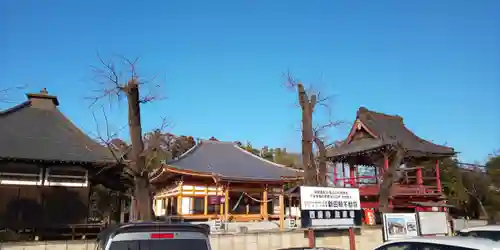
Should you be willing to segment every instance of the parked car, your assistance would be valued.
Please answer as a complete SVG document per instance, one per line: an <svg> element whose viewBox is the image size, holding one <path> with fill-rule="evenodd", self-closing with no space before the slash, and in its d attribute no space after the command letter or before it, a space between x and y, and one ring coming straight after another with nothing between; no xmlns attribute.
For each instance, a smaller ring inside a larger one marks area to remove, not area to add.
<svg viewBox="0 0 500 250"><path fill-rule="evenodd" d="M496 241L500 241L500 225L489 225L485 226L482 226L466 228L461 230L457 233L458 236L473 237L485 238L490 239Z"/></svg>
<svg viewBox="0 0 500 250"><path fill-rule="evenodd" d="M418 237L398 240L387 242L374 249L377 250L500 250L500 243L487 239L467 237L460 237L438 236L434 237Z"/></svg>
<svg viewBox="0 0 500 250"><path fill-rule="evenodd" d="M305 247L290 247L292 248L287 248L275 249L278 250L345 250L340 248L335 248L317 247L313 248Z"/></svg>
<svg viewBox="0 0 500 250"><path fill-rule="evenodd" d="M102 231L98 236L97 243L99 250L182 250L186 249L193 250L211 250L209 235L210 231L208 227L204 225L184 224L174 224L163 222L141 222L137 223L131 223L111 226Z"/></svg>

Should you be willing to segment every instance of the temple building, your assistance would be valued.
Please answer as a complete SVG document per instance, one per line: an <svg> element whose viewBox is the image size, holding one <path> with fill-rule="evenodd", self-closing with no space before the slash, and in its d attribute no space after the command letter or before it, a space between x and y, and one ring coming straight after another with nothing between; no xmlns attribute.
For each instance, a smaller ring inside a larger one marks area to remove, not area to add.
<svg viewBox="0 0 500 250"><path fill-rule="evenodd" d="M208 140L203 140L177 159L168 162L151 176L151 183L155 187L154 208L156 215L187 220L201 220L222 219L228 221L254 221L280 219L285 215L284 208L287 202L284 197L284 186L302 180L302 172L264 159L245 150L233 143Z"/></svg>
<svg viewBox="0 0 500 250"><path fill-rule="evenodd" d="M404 162L397 170L396 183L392 186L390 204L394 211L416 211L439 210L446 206L440 180L439 161L444 158L454 156L455 152L453 148L435 144L419 137L409 130L405 125L401 116L379 113L362 107L358 110L356 120L355 120L348 136L341 144L329 149L327 155L330 161L334 163L333 172L333 186L357 187L360 189L361 203L362 208L369 209L378 209L378 198L379 188L384 172L388 169L390 160L395 152L395 145L401 145L405 150Z"/></svg>
<svg viewBox="0 0 500 250"><path fill-rule="evenodd" d="M128 181L122 179L122 168L112 156L109 150L90 138L74 125L58 108L59 102L56 96L51 95L44 89L39 93L33 93L27 94L28 100L18 105L0 112L0 229L8 229L16 232L28 229L32 232L43 233L45 229L50 231L68 229L74 225L102 224L105 216L120 217L120 195L127 187L122 185ZM107 208L114 207L114 211L105 212L99 209L97 197L95 188L99 185L104 186L111 192L116 192L116 199L107 200Z"/></svg>

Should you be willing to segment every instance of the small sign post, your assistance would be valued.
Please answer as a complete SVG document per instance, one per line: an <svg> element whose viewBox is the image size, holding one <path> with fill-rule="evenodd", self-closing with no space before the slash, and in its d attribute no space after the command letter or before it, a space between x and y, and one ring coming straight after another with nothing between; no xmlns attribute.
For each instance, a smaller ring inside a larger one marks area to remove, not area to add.
<svg viewBox="0 0 500 250"><path fill-rule="evenodd" d="M355 250L355 238L354 227L361 225L362 214L360 200L359 189L355 188L316 187L310 186L300 186L301 212L301 224L302 228L308 228L309 247L314 248L315 246L314 229L349 229L350 247L351 250Z"/></svg>

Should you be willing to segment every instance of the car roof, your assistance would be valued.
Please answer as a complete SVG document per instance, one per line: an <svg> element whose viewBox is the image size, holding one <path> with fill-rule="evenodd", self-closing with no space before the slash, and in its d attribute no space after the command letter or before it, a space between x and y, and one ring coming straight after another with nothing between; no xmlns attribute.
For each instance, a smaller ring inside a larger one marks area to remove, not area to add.
<svg viewBox="0 0 500 250"><path fill-rule="evenodd" d="M494 249L493 247L497 246L499 243L488 239L467 237L462 237L440 236L434 236L432 237L417 237L398 240L390 241L383 244L381 246L387 245L392 243L401 242L429 243L439 244L451 246L462 247L476 249Z"/></svg>
<svg viewBox="0 0 500 250"><path fill-rule="evenodd" d="M184 223L170 223L159 221L153 221L149 222L137 222L118 224L112 224L107 227L99 233L97 239L99 243L103 246L105 246L108 240L116 235L121 233L138 232L144 232L171 231L178 232L176 231L189 232L197 232L202 233L206 236L208 236L210 232L210 228L205 225L194 224Z"/></svg>
<svg viewBox="0 0 500 250"><path fill-rule="evenodd" d="M477 226L473 227L465 228L459 231L465 233L475 231L500 231L500 225L488 225L484 226Z"/></svg>

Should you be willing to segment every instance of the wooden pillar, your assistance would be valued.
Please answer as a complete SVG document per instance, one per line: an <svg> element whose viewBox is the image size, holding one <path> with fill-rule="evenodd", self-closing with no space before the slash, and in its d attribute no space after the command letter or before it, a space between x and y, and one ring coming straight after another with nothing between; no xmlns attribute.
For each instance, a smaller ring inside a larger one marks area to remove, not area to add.
<svg viewBox="0 0 500 250"><path fill-rule="evenodd" d="M335 162L334 165L333 172L334 170L333 177L333 182L335 188L337 184L337 168L338 166Z"/></svg>
<svg viewBox="0 0 500 250"><path fill-rule="evenodd" d="M120 223L125 223L125 214L126 206L124 198L120 196Z"/></svg>
<svg viewBox="0 0 500 250"><path fill-rule="evenodd" d="M218 200L220 216L221 220L223 218L224 210L224 205L221 201L221 194L219 192L219 188L223 188L221 186L217 186L216 188L216 192Z"/></svg>
<svg viewBox="0 0 500 250"><path fill-rule="evenodd" d="M137 204L136 200L132 195L130 198L130 202L129 221L135 221L137 220L136 215Z"/></svg>
<svg viewBox="0 0 500 250"><path fill-rule="evenodd" d="M280 223L280 229L284 229L285 210L284 197L283 193L282 192L279 196L279 201L280 213L279 217Z"/></svg>
<svg viewBox="0 0 500 250"><path fill-rule="evenodd" d="M204 205L204 215L207 215L208 213L208 184L207 186L206 184L205 188L204 192L205 190Z"/></svg>
<svg viewBox="0 0 500 250"><path fill-rule="evenodd" d="M167 196L166 199L166 214L167 216L172 214L170 214L171 209L170 209L172 205L170 197Z"/></svg>
<svg viewBox="0 0 500 250"><path fill-rule="evenodd" d="M182 196L183 192L182 188L183 186L182 182L179 182L178 187L179 193L178 191L177 200L177 213L178 215L182 215Z"/></svg>
<svg viewBox="0 0 500 250"><path fill-rule="evenodd" d="M344 188L346 183L346 178L345 167L344 163L342 163L342 184Z"/></svg>
<svg viewBox="0 0 500 250"><path fill-rule="evenodd" d="M349 182L351 187L355 187L356 178L355 175L355 165L351 166L350 164L349 167Z"/></svg>
<svg viewBox="0 0 500 250"><path fill-rule="evenodd" d="M267 221L269 217L268 214L268 201L267 203L268 197L268 189L267 185L266 185L263 192L262 204L261 211L262 209L261 214L263 217L265 221Z"/></svg>
<svg viewBox="0 0 500 250"><path fill-rule="evenodd" d="M224 206L225 216L225 220L228 221L229 221L229 184L227 184L225 188L225 201Z"/></svg>
<svg viewBox="0 0 500 250"><path fill-rule="evenodd" d="M436 173L436 180L437 190L438 192L442 192L441 182L440 179L440 174L439 161L440 160L436 159L435 171Z"/></svg>
<svg viewBox="0 0 500 250"><path fill-rule="evenodd" d="M170 215L174 215L174 204L176 204L177 203L176 198L177 197L172 196L170 197L169 198L170 201L169 201L171 205L170 211Z"/></svg>
<svg viewBox="0 0 500 250"><path fill-rule="evenodd" d="M384 164L383 169L384 167L384 173L389 167L389 159L387 154L385 153L383 154L384 158Z"/></svg>
<svg viewBox="0 0 500 250"><path fill-rule="evenodd" d="M423 185L423 180L422 169L421 167L417 167L416 172L416 177L417 185Z"/></svg>

